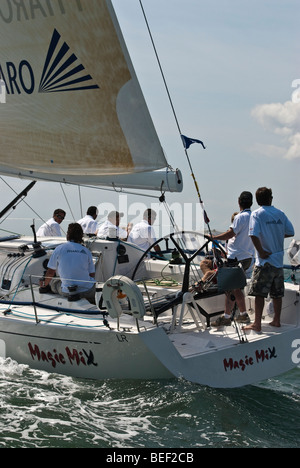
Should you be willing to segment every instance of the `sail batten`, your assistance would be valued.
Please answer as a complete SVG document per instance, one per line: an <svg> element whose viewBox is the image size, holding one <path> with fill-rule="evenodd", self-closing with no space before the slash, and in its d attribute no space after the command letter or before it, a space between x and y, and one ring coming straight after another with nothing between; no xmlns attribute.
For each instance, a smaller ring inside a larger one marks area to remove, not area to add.
<svg viewBox="0 0 300 468"><path fill-rule="evenodd" d="M91 0L87 1L69 0L66 5L60 0L46 0L43 11L38 9L30 16L29 11L22 17L12 10L10 18L0 14L0 78L5 85L6 103L1 105L0 122L1 128L0 173L42 180L76 180L94 184L97 177L154 171L168 166L136 76L110 0Z"/></svg>

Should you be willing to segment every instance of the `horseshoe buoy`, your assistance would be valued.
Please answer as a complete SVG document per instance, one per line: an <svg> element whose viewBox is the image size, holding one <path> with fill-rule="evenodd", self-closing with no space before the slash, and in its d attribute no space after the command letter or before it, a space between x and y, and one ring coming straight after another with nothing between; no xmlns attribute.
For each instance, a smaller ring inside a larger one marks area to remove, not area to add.
<svg viewBox="0 0 300 468"><path fill-rule="evenodd" d="M137 319L142 318L146 312L142 294L140 290L136 284L130 279L124 276L114 276L107 280L103 287L102 296L108 312L111 318L118 318L123 313L121 305L119 301L120 297L120 290L122 297L125 293L130 304L130 309L127 311L130 313Z"/></svg>

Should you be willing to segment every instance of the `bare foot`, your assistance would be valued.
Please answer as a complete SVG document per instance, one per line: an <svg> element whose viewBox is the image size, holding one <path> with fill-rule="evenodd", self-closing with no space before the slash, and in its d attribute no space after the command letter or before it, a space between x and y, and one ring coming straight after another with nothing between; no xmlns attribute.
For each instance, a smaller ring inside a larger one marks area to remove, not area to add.
<svg viewBox="0 0 300 468"><path fill-rule="evenodd" d="M256 323L253 323L246 326L244 326L241 328L245 331L250 331L252 330L259 333L260 331L261 333L261 327L256 325L254 324Z"/></svg>
<svg viewBox="0 0 300 468"><path fill-rule="evenodd" d="M281 326L280 322L278 322L274 320L268 324L275 327L281 327Z"/></svg>

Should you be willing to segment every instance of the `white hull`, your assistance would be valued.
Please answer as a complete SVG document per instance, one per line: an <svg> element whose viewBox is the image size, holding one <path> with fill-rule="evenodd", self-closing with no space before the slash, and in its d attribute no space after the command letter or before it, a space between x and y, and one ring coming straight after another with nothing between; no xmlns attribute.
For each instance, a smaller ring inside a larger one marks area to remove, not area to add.
<svg viewBox="0 0 300 468"><path fill-rule="evenodd" d="M293 356L300 334L299 286L287 284L282 313L282 325L279 329L268 325L272 318L266 316L263 322L261 335L250 331L245 342L240 342L240 338L245 339L242 330L238 333L234 325L219 329L207 327L207 320L222 310L224 296L219 294L207 299L196 296L197 302L206 312L206 318L188 306L191 297L187 295L186 306L180 304L158 316L157 324L153 324L153 316L147 314L137 319L125 312L118 318L107 317L108 327L103 322L103 318L96 307L91 305L84 299L71 303L65 298L53 295L40 294L38 286L33 284L33 294L35 306L31 305L32 295L30 287L25 287L16 294L13 284L20 282L16 265L11 278L12 293L6 292L0 305L0 357L8 357L34 368L81 378L100 379L158 379L183 378L189 381L218 388L239 387L260 381L288 371L297 365ZM174 296L179 289L151 286L147 293L153 296ZM253 319L254 298L247 298L247 309ZM37 275L41 258L28 264ZM26 276L22 265L20 273L24 280ZM2 279L6 276L2 270Z"/></svg>
<svg viewBox="0 0 300 468"><path fill-rule="evenodd" d="M111 330L104 326L99 316L89 315L85 316L60 314L41 309L36 310L41 323L36 323L33 308L20 306L13 308L14 313L0 317L0 357L10 357L20 363L27 364L33 368L82 378L99 379L150 379L183 378L189 381L218 388L238 387L276 376L289 370L297 365L292 361L293 344L299 337L299 326L285 324L278 330L264 323L262 335L251 332L247 343L240 343L234 327L227 327L221 330L187 331L179 333L167 334L164 328L152 325L150 321L139 321L140 332L136 329L133 317L124 317L118 331L116 320L108 319Z"/></svg>

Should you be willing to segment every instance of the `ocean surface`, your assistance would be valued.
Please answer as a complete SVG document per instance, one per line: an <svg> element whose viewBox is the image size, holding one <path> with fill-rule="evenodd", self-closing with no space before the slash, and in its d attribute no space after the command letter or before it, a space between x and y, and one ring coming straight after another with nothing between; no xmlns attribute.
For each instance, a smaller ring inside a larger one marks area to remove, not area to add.
<svg viewBox="0 0 300 468"><path fill-rule="evenodd" d="M278 378L265 381L257 385L231 390L217 390L179 380L157 381L87 381L34 370L7 359L0 361L0 448L95 448L116 449L129 448L133 449L148 448L154 449L169 448L276 448L287 448L300 447L300 368L295 369Z"/></svg>

